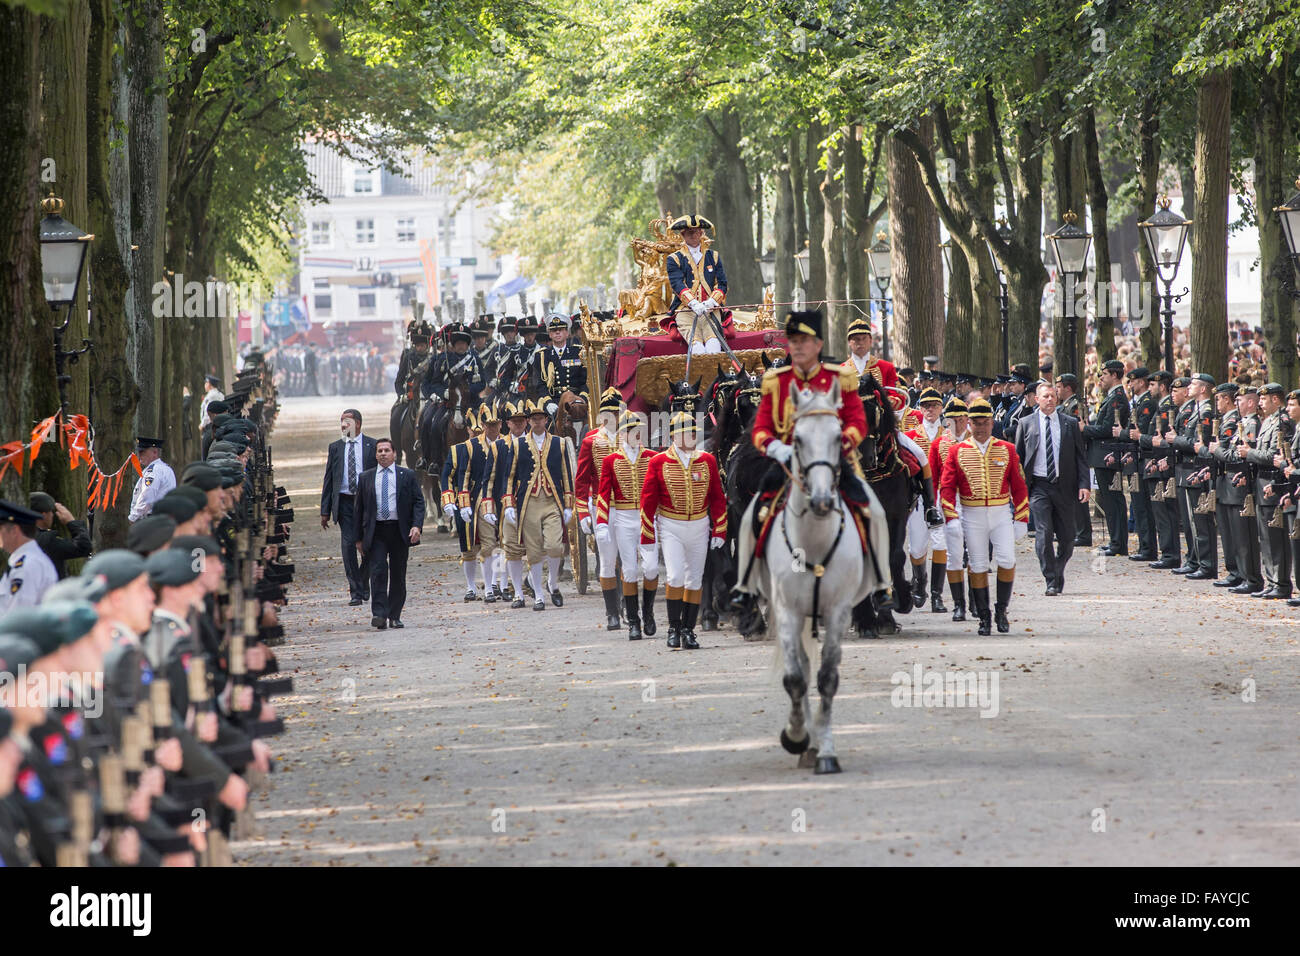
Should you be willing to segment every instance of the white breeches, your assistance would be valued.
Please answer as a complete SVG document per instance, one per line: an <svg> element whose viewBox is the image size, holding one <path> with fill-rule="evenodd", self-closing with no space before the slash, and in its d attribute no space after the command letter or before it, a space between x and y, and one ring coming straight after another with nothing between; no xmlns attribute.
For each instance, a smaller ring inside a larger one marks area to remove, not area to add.
<svg viewBox="0 0 1300 956"><path fill-rule="evenodd" d="M914 440L909 437L901 430L897 430L895 434L898 442L903 447L907 448L916 458L923 468L928 460L928 458Z"/></svg>
<svg viewBox="0 0 1300 956"><path fill-rule="evenodd" d="M622 577L625 582L636 582L640 576L653 581L659 574L658 544L644 545L640 544L641 522L641 510L623 510L611 510L608 515L612 541L622 562ZM612 562L611 569L609 576L613 576Z"/></svg>
<svg viewBox="0 0 1300 956"><path fill-rule="evenodd" d="M921 560L931 550L945 550L947 541L944 528L930 529L924 519L924 504L919 500L909 516L907 524L907 538L909 555L915 560Z"/></svg>
<svg viewBox="0 0 1300 956"><path fill-rule="evenodd" d="M991 546L996 567L1006 569L1014 568L1016 563L1014 531L1011 512L1006 504L989 507L968 507L963 510L961 518L962 528L967 547L970 571L976 573L990 571L989 552Z"/></svg>
<svg viewBox="0 0 1300 956"><path fill-rule="evenodd" d="M951 522L945 522L944 532L947 554L947 560L946 569L952 571L961 571L963 567L963 554L965 541L960 519L964 511L959 500L955 504L959 519L955 525Z"/></svg>
<svg viewBox="0 0 1300 956"><path fill-rule="evenodd" d="M659 531L658 540L662 551L668 586L696 590L701 588L710 535L710 518L702 517L689 522L661 517L657 519Z"/></svg>

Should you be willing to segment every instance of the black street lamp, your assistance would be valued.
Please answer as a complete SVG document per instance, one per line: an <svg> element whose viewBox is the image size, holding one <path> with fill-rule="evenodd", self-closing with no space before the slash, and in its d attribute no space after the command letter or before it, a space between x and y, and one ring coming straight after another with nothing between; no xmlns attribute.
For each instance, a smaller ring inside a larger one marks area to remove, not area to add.
<svg viewBox="0 0 1300 956"><path fill-rule="evenodd" d="M1169 197L1160 197L1157 210L1149 219L1138 224L1164 289L1161 312L1164 328L1164 356L1165 370L1175 375L1173 341L1173 305L1190 292L1186 286L1177 296L1172 294L1172 287L1186 243L1192 222L1171 211Z"/></svg>
<svg viewBox="0 0 1300 956"><path fill-rule="evenodd" d="M882 358L888 361L890 357L890 339L888 325L888 299L886 294L891 280L891 250L885 231L877 232L877 241L866 250L876 286L879 292L881 308Z"/></svg>
<svg viewBox="0 0 1300 956"><path fill-rule="evenodd" d="M1086 272L1086 260L1092 237L1076 225L1078 217L1070 210L1063 217L1063 224L1057 231L1047 237L1051 244L1062 281L1066 275L1072 276L1077 283ZM1067 340L1070 357L1070 371L1078 376L1076 328L1077 329L1077 301L1065 314L1067 325Z"/></svg>
<svg viewBox="0 0 1300 956"><path fill-rule="evenodd" d="M1008 286L1004 269L991 244L987 245L993 262L999 286L999 299L1001 330L1001 348L1002 366L1005 372L1010 370L1009 353L1009 303ZM1002 241L1009 244L1012 238L1012 232L1005 217L1000 217L998 223L997 234Z"/></svg>
<svg viewBox="0 0 1300 956"><path fill-rule="evenodd" d="M79 356L91 350L91 340L83 339L83 348L69 351L63 349L63 338L77 300L83 267L90 243L95 238L62 217L64 202L52 193L41 204L44 215L40 223L41 267L46 301L57 317L59 308L67 308L62 322L54 327L54 352L56 368L56 380L60 395L61 411L66 421L68 411L67 388L70 378L65 369L70 360L74 365Z"/></svg>
<svg viewBox="0 0 1300 956"><path fill-rule="evenodd" d="M770 286L774 283L775 279L776 257L774 252L769 252L764 255L756 258L764 286Z"/></svg>
<svg viewBox="0 0 1300 956"><path fill-rule="evenodd" d="M1294 274L1300 277L1300 191L1298 191L1285 203L1273 210L1280 218ZM1300 299L1300 293L1294 281L1285 287L1291 298ZM1300 177L1296 179L1296 190L1300 190Z"/></svg>

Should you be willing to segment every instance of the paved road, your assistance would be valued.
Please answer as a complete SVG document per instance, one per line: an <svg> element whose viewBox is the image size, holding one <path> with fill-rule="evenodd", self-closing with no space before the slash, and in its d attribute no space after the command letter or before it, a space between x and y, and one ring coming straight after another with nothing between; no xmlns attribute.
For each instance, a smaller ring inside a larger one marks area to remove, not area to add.
<svg viewBox="0 0 1300 956"><path fill-rule="evenodd" d="M286 865L422 864L888 864L1293 865L1300 863L1298 613L1118 561L1078 554L1069 569L1066 595L1046 599L1029 540L1022 542L1010 634L982 638L946 616L914 611L900 636L847 644L835 716L843 775L815 778L776 742L788 704L771 670L772 644L742 642L732 629L703 635L699 652L670 651L659 638L635 643L599 627L604 607L595 591L544 612L466 603L453 539L433 534L412 555L405 631L371 631L368 608L348 608L336 530L313 525L324 455L344 399L289 399L273 446L295 504L297 580L280 664L295 677L297 695L282 702L292 730L278 741L279 767L258 809L257 838L235 846L241 863ZM978 707L896 706L898 674L912 675L957 672L997 687L997 716L982 717ZM345 401L362 409L374 435L387 428L387 397Z"/></svg>

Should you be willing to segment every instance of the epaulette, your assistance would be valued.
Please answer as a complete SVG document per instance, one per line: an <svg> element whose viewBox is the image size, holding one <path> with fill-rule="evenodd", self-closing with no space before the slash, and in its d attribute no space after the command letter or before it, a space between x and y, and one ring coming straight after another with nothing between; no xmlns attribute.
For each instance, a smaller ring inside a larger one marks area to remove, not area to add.
<svg viewBox="0 0 1300 956"><path fill-rule="evenodd" d="M857 391L860 383L859 375L855 367L850 363L836 365L827 365L826 368L837 371L840 379L841 391Z"/></svg>
<svg viewBox="0 0 1300 956"><path fill-rule="evenodd" d="M779 367L768 368L765 372L762 379L765 382L770 379L774 381L779 378L780 374L784 371L788 370L791 366L783 366Z"/></svg>

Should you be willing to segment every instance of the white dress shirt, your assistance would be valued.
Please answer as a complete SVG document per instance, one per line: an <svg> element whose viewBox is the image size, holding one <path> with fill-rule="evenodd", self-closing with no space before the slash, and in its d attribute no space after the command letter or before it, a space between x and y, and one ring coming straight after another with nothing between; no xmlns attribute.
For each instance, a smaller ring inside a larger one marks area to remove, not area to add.
<svg viewBox="0 0 1300 956"><path fill-rule="evenodd" d="M342 478L342 494L356 494L356 488L348 486L349 477L347 456L351 455L355 462L355 474L357 483L364 469L363 446L362 435L358 436L352 439L344 439L344 456L342 460L343 473Z"/></svg>
<svg viewBox="0 0 1300 956"><path fill-rule="evenodd" d="M700 246L692 247L688 245L687 249L694 264L698 264L701 260L703 256L703 250Z"/></svg>
<svg viewBox="0 0 1300 956"><path fill-rule="evenodd" d="M397 520L397 474L395 465L391 465L386 468L377 468L375 479L376 520ZM385 510L385 504L383 495L385 474L387 474L387 519L384 518Z"/></svg>
<svg viewBox="0 0 1300 956"><path fill-rule="evenodd" d="M39 604L46 590L58 580L57 572L52 562L33 538L15 549L9 558L8 568L0 581L0 618L20 607L33 607Z"/></svg>
<svg viewBox="0 0 1300 956"><path fill-rule="evenodd" d="M932 423L923 418L922 425L929 441L933 444L942 428L942 419L937 419Z"/></svg>
<svg viewBox="0 0 1300 956"><path fill-rule="evenodd" d="M860 357L850 351L850 358L859 376L863 376L870 360L870 354Z"/></svg>
<svg viewBox="0 0 1300 956"><path fill-rule="evenodd" d="M1040 478L1047 478L1047 456L1051 453L1056 476L1060 477L1060 451L1061 429L1059 416L1054 412L1051 417L1052 449L1047 448L1047 427L1046 422L1048 417L1040 409L1035 412L1038 418L1039 434L1039 446L1034 468L1034 476Z"/></svg>
<svg viewBox="0 0 1300 956"><path fill-rule="evenodd" d="M149 514L154 504L170 491L176 488L176 480L174 470L160 459L156 459L148 465L144 467L133 491L132 502L128 517L131 522L137 521Z"/></svg>

